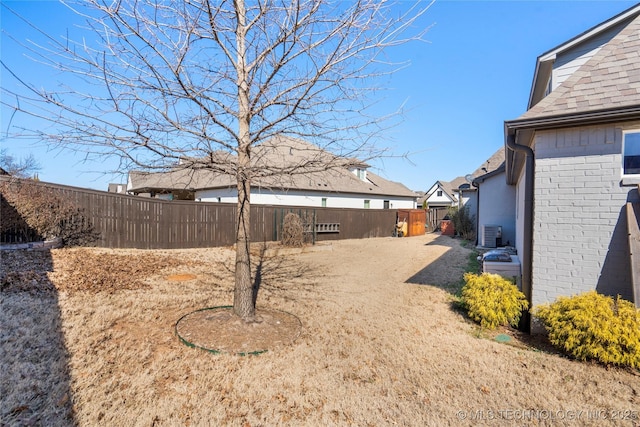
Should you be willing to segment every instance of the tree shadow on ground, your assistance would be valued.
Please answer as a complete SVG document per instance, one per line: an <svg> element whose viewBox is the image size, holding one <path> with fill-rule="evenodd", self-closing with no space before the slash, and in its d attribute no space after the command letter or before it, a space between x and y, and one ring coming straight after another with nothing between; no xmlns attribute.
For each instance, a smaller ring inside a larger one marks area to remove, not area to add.
<svg viewBox="0 0 640 427"><path fill-rule="evenodd" d="M302 325L299 318L293 314L276 309L265 307L272 305L271 298L289 301L300 300L300 292L308 291L310 299L314 283L310 280L309 267L289 257L268 255L265 246L257 250L253 247L251 252L252 280L252 301L256 309L256 316L249 322L239 322L230 306L218 307L215 313L203 310L199 310L181 318L176 326L176 331L182 341L188 345L214 352L231 353L243 355L260 353L272 350L291 343L299 336ZM233 261L219 263L220 268L216 271L215 280L227 287L233 287L234 279ZM257 307L259 293L262 301L267 302Z"/></svg>
<svg viewBox="0 0 640 427"><path fill-rule="evenodd" d="M295 286L299 291L301 286L308 289L311 293L314 283L310 274L311 270L309 266L301 263L292 258L285 255L268 255L266 246L257 244L256 248L252 248L251 256L252 276L252 296L254 305L258 302L258 298L261 291L265 291L272 294L276 292L280 298L291 299L290 292L286 292ZM235 274L233 261L221 264L222 268L214 273L216 280L225 282L234 283Z"/></svg>
<svg viewBox="0 0 640 427"><path fill-rule="evenodd" d="M2 258L0 266L0 367L2 374L0 384L0 425L11 425L77 426L74 413L69 366L69 355L65 345L57 290L46 274L54 270L50 250L31 251L21 250L14 251L2 250L0 254Z"/></svg>

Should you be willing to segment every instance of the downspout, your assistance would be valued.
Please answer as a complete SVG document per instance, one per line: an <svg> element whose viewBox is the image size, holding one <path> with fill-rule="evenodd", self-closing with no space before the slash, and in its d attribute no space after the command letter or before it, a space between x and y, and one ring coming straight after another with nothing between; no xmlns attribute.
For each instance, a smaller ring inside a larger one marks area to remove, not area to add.
<svg viewBox="0 0 640 427"><path fill-rule="evenodd" d="M479 223L480 201L480 187L478 182L474 179L471 184L472 186L476 188L476 216L475 220L476 237L475 246L479 246L480 242L479 237L479 231L480 231L479 227Z"/></svg>
<svg viewBox="0 0 640 427"><path fill-rule="evenodd" d="M533 202L534 196L534 172L535 162L533 150L529 146L516 144L515 132L508 134L506 142L508 149L514 152L520 152L525 155L524 176L525 181L523 223L524 227L523 244L523 252L521 256L522 280L522 291L532 308L532 272L533 250L533 214L534 206ZM528 311L523 314L519 324L519 329L529 333L531 332L531 321L530 314Z"/></svg>

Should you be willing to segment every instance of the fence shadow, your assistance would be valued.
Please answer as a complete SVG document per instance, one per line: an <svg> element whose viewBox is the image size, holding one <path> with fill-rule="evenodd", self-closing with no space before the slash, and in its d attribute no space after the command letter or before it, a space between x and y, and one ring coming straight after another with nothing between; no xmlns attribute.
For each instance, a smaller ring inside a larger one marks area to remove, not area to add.
<svg viewBox="0 0 640 427"><path fill-rule="evenodd" d="M466 270L471 252L471 250L461 246L460 240L441 235L426 245L432 246L440 246L442 251L441 255L405 281L405 283L436 286L452 293L456 293L459 289L461 285L461 280ZM456 277L455 281L452 277Z"/></svg>
<svg viewBox="0 0 640 427"><path fill-rule="evenodd" d="M69 365L69 355L65 345L57 290L46 274L54 269L50 251L2 250L0 268L0 354L0 425L77 426L74 412Z"/></svg>
<svg viewBox="0 0 640 427"><path fill-rule="evenodd" d="M36 230L29 226L22 216L18 212L9 202L0 191L0 218L2 218L0 225L0 242L9 243L18 243L38 241L44 239Z"/></svg>

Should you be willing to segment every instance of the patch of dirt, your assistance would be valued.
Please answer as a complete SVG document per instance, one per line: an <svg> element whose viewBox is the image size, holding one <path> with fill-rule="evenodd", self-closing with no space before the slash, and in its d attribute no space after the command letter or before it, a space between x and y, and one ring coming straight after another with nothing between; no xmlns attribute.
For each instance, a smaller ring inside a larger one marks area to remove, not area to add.
<svg viewBox="0 0 640 427"><path fill-rule="evenodd" d="M176 326L176 331L179 337L188 345L211 351L240 354L257 353L269 350L273 350L292 343L300 335L301 327L300 321L297 317L282 311L260 309L256 310L256 319L252 322L245 322L233 313L232 307L215 307L207 309L203 309L189 314L180 319Z"/></svg>
<svg viewBox="0 0 640 427"><path fill-rule="evenodd" d="M197 276L193 274L186 273L183 273L179 274L173 274L166 277L167 280L172 281L178 282L187 281L193 280L197 278Z"/></svg>

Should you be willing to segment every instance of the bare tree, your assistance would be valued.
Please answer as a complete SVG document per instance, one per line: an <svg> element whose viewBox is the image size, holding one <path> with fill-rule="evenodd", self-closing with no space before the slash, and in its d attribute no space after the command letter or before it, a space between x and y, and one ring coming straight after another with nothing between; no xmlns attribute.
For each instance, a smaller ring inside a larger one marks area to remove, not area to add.
<svg viewBox="0 0 640 427"><path fill-rule="evenodd" d="M18 159L9 153L7 149L0 149L0 168L6 172L9 175L19 178L28 178L32 176L41 169L40 165L32 154L22 158Z"/></svg>
<svg viewBox="0 0 640 427"><path fill-rule="evenodd" d="M247 322L254 318L249 247L250 186L253 178L326 170L347 165L355 155L366 159L380 154L369 139L382 124L379 118L367 115L379 78L404 66L387 58L387 49L422 37L427 28L417 27L417 22L430 6L430 2L393 3L383 0L330 1L324 0L189 0L166 2L154 0L92 0L67 4L86 22L83 30L94 37L74 40L72 36L57 38L44 34L48 41L39 45L24 43L35 59L77 80L55 90L45 90L21 79L3 58L2 64L23 87L8 93L12 109L52 124L55 132L36 132L38 138L69 148L100 155L118 155L123 167L156 170L182 168L236 176L237 185L237 247L235 269L234 312ZM284 167L269 165L256 159L259 144L281 134L313 141L319 151Z"/></svg>

